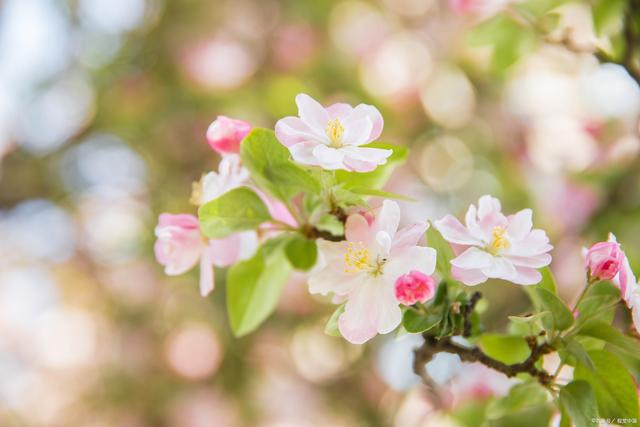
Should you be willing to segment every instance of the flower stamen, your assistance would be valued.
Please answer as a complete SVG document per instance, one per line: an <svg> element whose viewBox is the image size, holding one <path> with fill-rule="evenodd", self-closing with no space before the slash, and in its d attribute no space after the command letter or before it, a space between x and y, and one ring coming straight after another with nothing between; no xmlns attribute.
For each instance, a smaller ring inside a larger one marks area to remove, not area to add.
<svg viewBox="0 0 640 427"><path fill-rule="evenodd" d="M487 248L489 252L495 255L501 250L506 249L510 247L510 243L505 236L506 232L506 229L500 226L495 226L492 231L492 241Z"/></svg>
<svg viewBox="0 0 640 427"><path fill-rule="evenodd" d="M343 145L341 141L344 131L344 127L338 118L329 121L325 130L326 135L327 135L330 141L330 146L335 148L339 148Z"/></svg>
<svg viewBox="0 0 640 427"><path fill-rule="evenodd" d="M345 273L356 273L364 270L370 268L370 253L364 246L362 242L355 243L349 242L347 250L345 254Z"/></svg>

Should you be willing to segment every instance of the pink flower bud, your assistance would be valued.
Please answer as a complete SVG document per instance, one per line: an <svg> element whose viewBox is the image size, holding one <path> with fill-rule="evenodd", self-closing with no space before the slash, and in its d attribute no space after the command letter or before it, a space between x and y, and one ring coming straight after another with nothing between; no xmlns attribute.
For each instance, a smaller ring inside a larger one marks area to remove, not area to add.
<svg viewBox="0 0 640 427"><path fill-rule="evenodd" d="M211 123L207 131L206 136L209 145L220 154L238 153L240 148L241 141L251 130L251 125L245 121L233 119L223 116L218 116L216 120Z"/></svg>
<svg viewBox="0 0 640 427"><path fill-rule="evenodd" d="M599 242L588 249L586 256L586 264L590 277L602 280L609 280L614 278L619 271L624 260L624 255L618 243L613 241Z"/></svg>
<svg viewBox="0 0 640 427"><path fill-rule="evenodd" d="M408 306L419 302L423 303L432 298L435 293L435 280L430 276L426 275L419 271L413 270L408 274L402 275L395 281L395 294L398 301L403 304Z"/></svg>

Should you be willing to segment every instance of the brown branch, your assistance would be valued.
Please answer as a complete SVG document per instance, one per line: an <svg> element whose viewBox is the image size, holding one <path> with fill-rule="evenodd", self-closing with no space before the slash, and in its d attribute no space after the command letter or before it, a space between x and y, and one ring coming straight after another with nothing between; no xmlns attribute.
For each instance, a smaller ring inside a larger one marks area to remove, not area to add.
<svg viewBox="0 0 640 427"><path fill-rule="evenodd" d="M463 316L463 329L462 333L463 337L470 337L472 333L472 324L470 318L477 303L481 298L482 296L480 292L474 292L471 297L469 302L461 308L461 312Z"/></svg>
<svg viewBox="0 0 640 427"><path fill-rule="evenodd" d="M521 373L526 373L537 379L539 383L545 386L549 386L553 380L553 376L546 372L545 370L539 369L535 366L537 362L543 355L555 351L554 347L547 343L537 344L537 337L533 336L525 337L531 351L529 356L524 362L513 364L506 364L486 355L478 346L468 347L453 342L452 337L437 338L426 334L424 336L425 341L422 346L414 350L414 372L420 376L426 383L431 386L432 382L427 373L424 365L430 361L434 355L440 352L445 352L458 355L462 361L469 362L479 362L491 368L504 374L509 378Z"/></svg>

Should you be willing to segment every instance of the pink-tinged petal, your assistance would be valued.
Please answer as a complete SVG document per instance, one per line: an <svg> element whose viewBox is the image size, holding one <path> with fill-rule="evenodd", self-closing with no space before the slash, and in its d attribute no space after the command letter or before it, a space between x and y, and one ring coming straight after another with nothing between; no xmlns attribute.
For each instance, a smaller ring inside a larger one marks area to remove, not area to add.
<svg viewBox="0 0 640 427"><path fill-rule="evenodd" d="M480 221L481 221L488 216L496 214L501 212L501 205L500 201L496 198L489 195L485 195L479 198L478 213L478 217Z"/></svg>
<svg viewBox="0 0 640 427"><path fill-rule="evenodd" d="M632 319L634 327L636 331L636 332L640 333L640 301L637 302L639 303L634 304L632 311Z"/></svg>
<svg viewBox="0 0 640 427"><path fill-rule="evenodd" d="M377 246L377 255L384 258L388 258L390 253L392 241L391 237L387 232L383 231L378 231L376 234L375 239Z"/></svg>
<svg viewBox="0 0 640 427"><path fill-rule="evenodd" d="M515 266L511 262L505 258L501 257L492 257L490 265L486 267L482 268L482 272L487 276L491 278L504 279L502 280L512 281L517 274Z"/></svg>
<svg viewBox="0 0 640 427"><path fill-rule="evenodd" d="M197 218L191 215L181 214L176 215L170 214L161 214L159 218L158 224L155 229L157 240L154 246L154 250L157 261L164 266L166 275L179 275L191 269L197 264L203 249L203 245L199 229Z"/></svg>
<svg viewBox="0 0 640 427"><path fill-rule="evenodd" d="M296 96L296 101L300 118L312 129L317 132L324 132L325 129L329 120L329 115L325 108L319 103L309 96L305 94L300 94Z"/></svg>
<svg viewBox="0 0 640 427"><path fill-rule="evenodd" d="M383 128L384 122L382 116L378 110L378 109L373 106L365 104L360 104L354 108L349 120L358 120L362 118L366 118L370 121L372 125L366 143L374 141L379 138Z"/></svg>
<svg viewBox="0 0 640 427"><path fill-rule="evenodd" d="M452 265L451 273L453 278L460 281L466 285L470 286L474 286L485 282L489 278L479 269L463 269Z"/></svg>
<svg viewBox="0 0 640 427"><path fill-rule="evenodd" d="M508 217L509 224L507 227L507 232L511 239L522 240L531 230L533 225L532 222L532 209L524 209L515 214Z"/></svg>
<svg viewBox="0 0 640 427"><path fill-rule="evenodd" d="M513 278L509 279L513 283L521 285L533 285L537 284L542 280L542 276L540 272L534 268L522 267L516 266L516 274Z"/></svg>
<svg viewBox="0 0 640 427"><path fill-rule="evenodd" d="M345 236L348 241L356 243L361 242L366 247L370 246L375 235L372 231L366 218L357 213L349 216L346 221L345 226Z"/></svg>
<svg viewBox="0 0 640 427"><path fill-rule="evenodd" d="M425 222L421 222L400 229L396 234L391 249L392 253L398 252L413 246L416 246L423 237L426 231L429 227L429 223Z"/></svg>
<svg viewBox="0 0 640 427"><path fill-rule="evenodd" d="M401 276L408 273L413 270L421 272L427 275L433 274L435 269L437 253L435 249L428 247L413 246L402 252L394 255L387 263L384 267L384 278L394 285L396 279Z"/></svg>
<svg viewBox="0 0 640 427"><path fill-rule="evenodd" d="M285 204L269 195L257 188L252 188L258 195L267 207L270 215L273 219L283 222L293 227L297 227L298 225L295 219Z"/></svg>
<svg viewBox="0 0 640 427"><path fill-rule="evenodd" d="M342 140L343 144L351 146L359 146L368 143L373 125L369 119L365 117L357 120L351 120L352 114L343 124L344 128L344 132L342 136Z"/></svg>
<svg viewBox="0 0 640 427"><path fill-rule="evenodd" d="M319 164L318 160L314 154L314 148L322 144L312 141L307 141L298 143L289 147L290 152L294 161L302 164L315 166Z"/></svg>
<svg viewBox="0 0 640 427"><path fill-rule="evenodd" d="M385 231L392 239L394 238L399 225L401 215L399 206L396 202L389 200L384 200L383 204L378 213L374 224L374 228L376 231Z"/></svg>
<svg viewBox="0 0 640 427"><path fill-rule="evenodd" d="M482 269L490 267L493 263L494 257L490 254L482 250L475 247L470 247L457 257L451 260L451 264L462 269Z"/></svg>
<svg viewBox="0 0 640 427"><path fill-rule="evenodd" d="M336 169L341 169L345 168L343 164L344 154L342 150L329 147L323 144L317 144L313 149L312 153L315 158L318 165L325 169L335 170Z"/></svg>
<svg viewBox="0 0 640 427"><path fill-rule="evenodd" d="M383 283L377 283L376 292L377 290L376 303L378 309L377 330L378 334L386 334L394 330L400 325L402 317L402 312L395 297L394 288L389 286L379 286Z"/></svg>
<svg viewBox="0 0 640 427"><path fill-rule="evenodd" d="M345 103L335 103L326 108L327 112L329 115L329 119L332 120L337 118L343 121L350 115L354 108L350 105Z"/></svg>
<svg viewBox="0 0 640 427"><path fill-rule="evenodd" d="M547 266L551 263L552 258L550 254L543 254L526 257L522 257L507 255L505 255L505 258L509 259L516 267L521 266L519 267L539 268Z"/></svg>
<svg viewBox="0 0 640 427"><path fill-rule="evenodd" d="M534 229L521 240L511 240L511 246L503 251L504 255L526 257L538 255L548 252L554 247L549 244L549 240L545 232L539 229Z"/></svg>
<svg viewBox="0 0 640 427"><path fill-rule="evenodd" d="M629 306L632 301L632 297L637 287L638 289L638 284L636 284L636 279L634 274L632 270L628 259L624 253L623 256L624 256L622 266L619 271L617 275L613 278L612 282L620 289L622 297Z"/></svg>
<svg viewBox="0 0 640 427"><path fill-rule="evenodd" d="M374 294L376 283L370 283L371 279L366 279L367 282L358 287L351 293L345 306L345 310L341 315L338 321L338 327L341 334L345 339L354 344L361 344L369 340L375 336L377 332L378 314L372 306L372 301L375 297Z"/></svg>
<svg viewBox="0 0 640 427"><path fill-rule="evenodd" d="M319 141L325 139L319 135L300 119L296 117L286 117L277 121L275 128L276 138L284 145L289 147L302 142L309 141Z"/></svg>
<svg viewBox="0 0 640 427"><path fill-rule="evenodd" d="M250 258L258 247L257 234L253 231L247 231L234 234L222 239L209 239L208 251L212 264L218 267L228 267L243 259Z"/></svg>
<svg viewBox="0 0 640 427"><path fill-rule="evenodd" d="M392 155L393 151L391 150L363 147L354 147L349 146L341 148L341 150L345 156L344 162L348 170L361 173L376 170L377 166L385 164L387 162L387 158Z"/></svg>
<svg viewBox="0 0 640 427"><path fill-rule="evenodd" d="M445 217L434 222L435 227L440 233L444 239L451 243L462 245L483 245L482 241L471 234L469 230L462 225L458 219L451 215L446 215Z"/></svg>
<svg viewBox="0 0 640 427"><path fill-rule="evenodd" d="M211 123L206 132L206 138L209 145L220 154L239 153L240 145L244 137L251 131L251 125L245 121L229 118L225 116L218 116L216 120Z"/></svg>
<svg viewBox="0 0 640 427"><path fill-rule="evenodd" d="M210 257L207 253L203 253L200 259L200 280L199 284L201 296L205 297L213 290L215 285L214 278L214 272Z"/></svg>

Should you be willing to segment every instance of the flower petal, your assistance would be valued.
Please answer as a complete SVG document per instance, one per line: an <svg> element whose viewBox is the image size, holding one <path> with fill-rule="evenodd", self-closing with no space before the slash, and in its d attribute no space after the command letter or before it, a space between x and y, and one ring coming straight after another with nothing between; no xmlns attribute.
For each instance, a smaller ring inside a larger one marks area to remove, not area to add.
<svg viewBox="0 0 640 427"><path fill-rule="evenodd" d="M289 147L290 152L294 161L302 164L318 166L319 164L318 160L314 154L314 148L323 144L321 144L314 141L306 141L297 143Z"/></svg>
<svg viewBox="0 0 640 427"><path fill-rule="evenodd" d="M491 257L491 265L482 268L482 272L488 277L512 281L517 274L515 266L507 259L503 257Z"/></svg>
<svg viewBox="0 0 640 427"><path fill-rule="evenodd" d="M463 245L483 245L482 241L475 237L458 219L451 215L446 215L445 217L434 222L435 227L448 242Z"/></svg>
<svg viewBox="0 0 640 427"><path fill-rule="evenodd" d="M332 120L337 118L343 121L350 115L354 108L350 105L345 103L336 103L331 105L326 108L327 112L329 115L329 119Z"/></svg>
<svg viewBox="0 0 640 427"><path fill-rule="evenodd" d="M345 157L344 162L348 169L349 170L357 172L370 172L377 168L377 166L385 164L387 162L387 158L393 154L392 150L374 148L346 146L341 149L344 153Z"/></svg>
<svg viewBox="0 0 640 427"><path fill-rule="evenodd" d="M457 257L451 260L451 264L462 269L483 269L489 267L493 264L494 257L490 254L476 247L470 247Z"/></svg>
<svg viewBox="0 0 640 427"><path fill-rule="evenodd" d="M379 138L383 128L384 122L382 116L377 108L371 105L363 104L359 104L354 108L349 120L358 120L362 118L367 118L371 122L372 126L367 139L365 143L371 142Z"/></svg>
<svg viewBox="0 0 640 427"><path fill-rule="evenodd" d="M519 267L539 268L544 267L550 264L552 259L550 254L545 253L543 254L526 257L522 257L507 255L505 255L505 258L509 259L516 267L521 266Z"/></svg>
<svg viewBox="0 0 640 427"><path fill-rule="evenodd" d="M318 261L308 281L310 293L325 295L331 292L340 295L345 295L351 292L354 287L362 282L363 277L367 277L365 273L359 274L346 272L344 257L347 251L348 242L344 241L340 242L330 242L323 240L318 240Z"/></svg>
<svg viewBox="0 0 640 427"><path fill-rule="evenodd" d="M519 240L523 239L531 230L532 226L532 209L524 209L509 217L508 218L509 224L507 227L507 232L510 238L514 239Z"/></svg>
<svg viewBox="0 0 640 427"><path fill-rule="evenodd" d="M344 132L342 136L342 143L349 146L357 146L365 144L369 141L369 137L373 126L370 120L366 116L357 120L351 120L352 115L343 123L344 127Z"/></svg>
<svg viewBox="0 0 640 427"><path fill-rule="evenodd" d="M345 236L348 241L356 243L361 242L365 247L369 247L373 240L374 235L366 218L361 215L356 213L349 216L346 221L345 226Z"/></svg>
<svg viewBox="0 0 640 427"><path fill-rule="evenodd" d="M317 144L313 149L312 153L316 160L316 164L325 169L333 170L338 169L344 169L343 158L344 160L344 154L341 149L337 149L329 147L323 144Z"/></svg>
<svg viewBox="0 0 640 427"><path fill-rule="evenodd" d="M213 266L211 262L211 258L207 252L203 252L200 258L200 280L199 284L201 296L206 297L214 288L214 273Z"/></svg>
<svg viewBox="0 0 640 427"><path fill-rule="evenodd" d="M466 285L470 286L474 286L485 282L488 278L482 271L481 269L463 269L452 265L451 273L453 278L462 282Z"/></svg>
<svg viewBox="0 0 640 427"><path fill-rule="evenodd" d="M299 118L290 116L277 121L275 128L276 137L284 146L291 146L304 141L321 141L328 140L324 134L318 134L318 132L312 129L304 122Z"/></svg>
<svg viewBox="0 0 640 427"><path fill-rule="evenodd" d="M354 344L362 344L375 336L377 332L378 321L377 314L372 308L372 300L375 298L373 290L377 283L370 283L370 278L359 286L350 294L344 311L338 320L338 327L342 336L350 342Z"/></svg>
<svg viewBox="0 0 640 427"><path fill-rule="evenodd" d="M400 207L396 202L389 200L384 200L383 204L376 217L374 225L374 229L377 231L385 231L392 239L394 238L400 222Z"/></svg>
<svg viewBox="0 0 640 427"><path fill-rule="evenodd" d="M402 275L414 270L421 272L427 275L431 275L435 270L436 260L437 254L435 249L429 247L413 246L391 257L384 267L384 277L387 282L394 284L396 279Z"/></svg>
<svg viewBox="0 0 640 427"><path fill-rule="evenodd" d="M311 97L305 94L299 94L295 98L300 118L312 129L317 132L324 132L325 129L329 120L329 114L323 106Z"/></svg>
<svg viewBox="0 0 640 427"><path fill-rule="evenodd" d="M521 285L534 285L538 283L542 280L542 276L540 272L534 268L522 267L516 266L516 274L513 278L509 279L513 283Z"/></svg>
<svg viewBox="0 0 640 427"><path fill-rule="evenodd" d="M416 245L423 238L426 231L429 227L429 223L425 222L417 223L410 226L404 227L396 233L391 249L392 253L403 250Z"/></svg>

